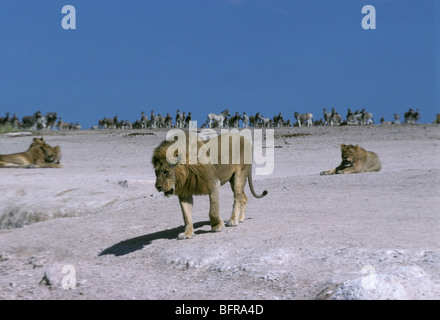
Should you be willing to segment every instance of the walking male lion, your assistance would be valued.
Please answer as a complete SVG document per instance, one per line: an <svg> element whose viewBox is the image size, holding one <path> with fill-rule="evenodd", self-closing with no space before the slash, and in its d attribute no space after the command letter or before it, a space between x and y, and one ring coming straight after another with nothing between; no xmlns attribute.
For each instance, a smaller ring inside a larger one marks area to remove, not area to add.
<svg viewBox="0 0 440 320"><path fill-rule="evenodd" d="M34 138L28 150L24 152L17 153L4 155L0 155L0 168L60 168L63 166L60 163L61 154L61 150L59 146L52 147L45 142L43 138Z"/></svg>
<svg viewBox="0 0 440 320"><path fill-rule="evenodd" d="M224 225L219 213L219 187L229 181L234 195L233 211L230 220L226 222L226 226L235 226L240 222L244 221L247 204L247 198L244 192L245 183L249 179L249 187L254 197L261 198L267 194L266 190L260 195L256 194L253 188L252 177L252 145L247 139L238 134L227 133L220 136L214 137L205 142L194 138L191 143L192 136L185 134L186 139L174 141L164 141L154 150L152 161L156 176L155 186L159 192L163 192L167 196L174 194L178 196L184 219L185 231L178 236L179 239L189 239L193 237L194 231L192 220L193 195L209 195L210 205L209 215L212 232L221 231ZM226 146L222 151L222 141L230 141ZM239 155L237 152L239 147Z"/></svg>
<svg viewBox="0 0 440 320"><path fill-rule="evenodd" d="M371 151L367 151L358 145L354 146L350 145L341 144L342 161L340 165L333 169L321 172L320 175L343 174L359 173L368 172L379 171L381 168L381 164L379 158L377 154Z"/></svg>

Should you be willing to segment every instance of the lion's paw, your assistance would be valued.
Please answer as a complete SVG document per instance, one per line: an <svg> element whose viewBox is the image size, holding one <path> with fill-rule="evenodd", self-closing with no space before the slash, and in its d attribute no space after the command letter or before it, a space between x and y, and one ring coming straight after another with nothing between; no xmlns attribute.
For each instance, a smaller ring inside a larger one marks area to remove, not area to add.
<svg viewBox="0 0 440 320"><path fill-rule="evenodd" d="M238 221L230 220L229 219L226 223L226 226L229 227L237 226L238 225Z"/></svg>
<svg viewBox="0 0 440 320"><path fill-rule="evenodd" d="M178 236L178 240L191 239L193 237L194 233L186 234L184 231L182 234L181 232Z"/></svg>
<svg viewBox="0 0 440 320"><path fill-rule="evenodd" d="M212 226L212 232L219 232L223 230L224 226L224 224L222 220L219 224Z"/></svg>

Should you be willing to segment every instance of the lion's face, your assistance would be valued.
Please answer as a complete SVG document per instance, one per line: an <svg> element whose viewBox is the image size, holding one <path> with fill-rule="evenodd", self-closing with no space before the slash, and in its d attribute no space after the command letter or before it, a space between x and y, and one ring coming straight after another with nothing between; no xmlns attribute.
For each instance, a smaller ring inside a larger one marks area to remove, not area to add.
<svg viewBox="0 0 440 320"><path fill-rule="evenodd" d="M341 145L342 161L342 162L345 167L349 167L353 166L356 160L356 157L359 152L359 147L358 145L354 146L350 145Z"/></svg>
<svg viewBox="0 0 440 320"><path fill-rule="evenodd" d="M34 138L32 143L29 148L38 147L43 151L43 152L45 159L46 162L51 163L60 164L61 156L61 150L59 146L57 146L53 147L48 144L45 142L43 137L39 138Z"/></svg>
<svg viewBox="0 0 440 320"><path fill-rule="evenodd" d="M166 196L173 195L177 186L177 181L175 171L175 166L170 164L166 161L158 161L155 166L155 170L156 180L155 186L158 191L161 192L163 191Z"/></svg>
<svg viewBox="0 0 440 320"><path fill-rule="evenodd" d="M53 147L47 144L45 144L40 147L41 148L43 152L45 157L45 161L49 163L53 163L58 164L60 163L61 155L61 151L59 146L57 146Z"/></svg>

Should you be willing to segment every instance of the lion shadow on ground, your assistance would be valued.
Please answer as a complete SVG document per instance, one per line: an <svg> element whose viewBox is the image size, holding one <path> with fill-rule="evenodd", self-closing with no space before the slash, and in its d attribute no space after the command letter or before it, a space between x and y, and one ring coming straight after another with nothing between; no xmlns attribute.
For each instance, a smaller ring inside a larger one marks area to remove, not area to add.
<svg viewBox="0 0 440 320"><path fill-rule="evenodd" d="M184 231L184 226L174 228L156 232L149 234L125 240L111 246L101 251L98 256L109 255L122 256L131 253L135 251L140 250L146 246L150 245L154 240L165 239L177 239L178 235ZM210 221L203 221L199 222L193 224L195 230L206 225L210 225ZM196 230L194 234L201 234L210 232L212 231L200 230Z"/></svg>

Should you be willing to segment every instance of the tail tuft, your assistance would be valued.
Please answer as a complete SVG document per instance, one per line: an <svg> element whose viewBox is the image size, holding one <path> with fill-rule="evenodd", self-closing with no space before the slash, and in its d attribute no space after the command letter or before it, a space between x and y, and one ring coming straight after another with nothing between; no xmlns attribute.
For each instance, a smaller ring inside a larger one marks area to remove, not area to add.
<svg viewBox="0 0 440 320"><path fill-rule="evenodd" d="M248 174L248 179L249 185L252 195L256 198L262 198L268 194L267 189L266 191L265 189L261 195L256 194L256 192L254 190L252 178L252 170L250 170Z"/></svg>
<svg viewBox="0 0 440 320"><path fill-rule="evenodd" d="M263 191L261 195L258 195L253 192L252 191L254 190L251 190L252 194L253 194L255 198L261 198L265 197L268 193L268 191L266 190Z"/></svg>

